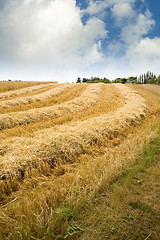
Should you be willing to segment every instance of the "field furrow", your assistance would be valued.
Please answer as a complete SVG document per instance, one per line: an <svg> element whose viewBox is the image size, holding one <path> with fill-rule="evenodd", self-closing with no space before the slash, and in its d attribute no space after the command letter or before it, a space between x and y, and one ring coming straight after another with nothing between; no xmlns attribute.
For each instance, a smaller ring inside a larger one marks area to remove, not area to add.
<svg viewBox="0 0 160 240"><path fill-rule="evenodd" d="M74 85L65 84L63 85L56 85L56 87L51 88L51 89L41 93L30 96L22 97L10 100L1 101L0 104L0 111L1 113L5 113L8 108L14 111L14 107L13 109L14 106L18 107L17 106L22 110L24 105L24 110L27 105L30 105L30 108L32 108L32 104L35 103L35 107L36 106L38 102L42 102L46 101L46 100L51 98L72 87L74 87ZM17 108L16 110L18 110Z"/></svg>
<svg viewBox="0 0 160 240"><path fill-rule="evenodd" d="M133 175L133 187L140 189L147 185L141 176L147 173L141 171L143 164L148 164L148 159L144 156L147 152L149 159L149 163L157 162L158 158L153 157L152 152L158 152L158 143L153 145L152 151L148 149L148 143L159 134L160 104L160 98L158 86L148 86L136 84L99 84L76 84L55 96L41 102L41 108L34 108L34 103L30 104L31 109L26 111L25 105L21 104L23 111L0 114L0 123L6 124L4 129L0 129L0 239L70 239L84 238L83 229L85 234L91 230L95 229L95 221L98 225L97 231L98 235L92 234L96 231L92 231L85 238L99 236L99 240L103 236L112 237L117 236L116 232L111 232L116 223L110 215L111 209L115 210L118 201L128 194L126 188L131 170ZM132 227L141 214L140 209L130 209L130 198L126 198L128 210L123 208L119 216L118 229L121 233L121 228L124 223ZM128 218L122 219L122 214L128 217L131 210L133 214L133 221L129 223ZM107 211L104 219L100 205L102 198L104 202L103 210ZM104 235L104 228L99 227L99 219L108 229ZM135 177L135 169L140 170L140 177ZM109 192L115 195L112 202L108 196ZM93 218L88 218L87 210L92 212ZM134 165L140 155L140 165ZM117 190L117 194L113 193L113 184ZM141 200L136 190L133 200L137 196ZM124 185L124 190L122 189L121 180ZM145 203L146 198L139 202ZM29 94L33 96L36 90ZM89 222L89 228L85 229ZM151 202L148 206L152 208ZM86 224L81 225L82 221Z"/></svg>
<svg viewBox="0 0 160 240"><path fill-rule="evenodd" d="M4 101L11 100L15 100L17 98L25 97L29 96L30 97L37 94L42 93L49 90L58 87L56 86L60 86L64 84L49 84L41 88L35 89L34 90L29 92L29 91L25 93L21 93L17 95L9 97L4 99L0 99L0 103Z"/></svg>
<svg viewBox="0 0 160 240"><path fill-rule="evenodd" d="M100 116L101 114L108 113L115 110L124 105L124 99L121 95L119 90L113 85L115 84L103 84L101 93L97 101L88 108L85 108L80 111L75 113L73 112L68 112L67 114L54 118L49 118L48 120L44 120L39 122L33 122L29 124L25 125L17 125L13 128L7 129L7 128L0 131L0 141L1 143L4 138L5 140L11 137L17 137L21 136L28 137L34 137L34 132L41 129L49 128L54 126L58 126L64 124L79 121L83 121L90 118ZM52 99L52 106L54 104L53 103L58 104L62 103L68 100L68 101L78 97L85 91L88 86L87 84L77 84L78 85L76 88L74 87L74 91L71 91L73 88L68 90Z"/></svg>
<svg viewBox="0 0 160 240"><path fill-rule="evenodd" d="M23 94L28 94L29 92L29 94L37 90L42 89L49 86L59 85L55 83L49 83L51 84L47 83L49 84L42 84L36 85L29 87L18 89L6 92L4 92L0 93L0 100L6 99L9 98L16 97Z"/></svg>
<svg viewBox="0 0 160 240"><path fill-rule="evenodd" d="M83 92L81 96L69 101L65 103L62 103L58 105L54 106L54 105L49 107L37 108L26 111L18 112L14 113L2 114L0 116L0 129L11 128L17 125L28 124L33 122L37 122L51 118L55 118L59 117L68 113L72 113L80 111L85 108L87 108L97 101L100 95L101 89L103 84L99 84L95 86L93 85L89 85L87 89ZM69 87L73 87L73 85L69 85ZM68 85L64 86L68 88Z"/></svg>
<svg viewBox="0 0 160 240"><path fill-rule="evenodd" d="M74 122L70 124L66 124L45 130L35 132L34 137L30 138L19 137L9 139L6 145L1 146L1 159L0 164L2 181L7 179L8 175L14 182L18 179L27 174L28 169L36 169L44 174L49 174L54 170L54 166L58 163L73 163L80 154L88 153L87 152L88 147L96 145L101 146L106 146L111 143L116 146L125 133L129 131L130 127L140 123L144 119L147 108L145 101L137 92L123 85L117 84L116 87L120 92L122 97L126 100L123 106L112 112L88 119L87 120ZM72 103L70 111L76 111L78 106L80 109L83 103L89 106L86 98L84 103L84 97L90 99L93 94L89 97L87 93L81 98L82 102L78 101L79 105ZM95 95L99 91L97 98L100 93L100 85L93 85L90 87L94 93L95 90ZM93 104L95 99L94 97Z"/></svg>
<svg viewBox="0 0 160 240"><path fill-rule="evenodd" d="M79 97L86 88L86 86L85 85L81 85L76 84L72 85L71 87L71 85L66 88L58 93L58 94L51 95L51 94L47 96L46 93L46 98L39 98L39 100L34 100L34 94L30 94L28 98L33 99L27 104L19 103L12 106L10 106L3 108L0 109L1 114L8 113L16 112L27 111L32 109L41 108L57 105L66 101L72 100L73 99ZM55 91L56 93L57 86L55 86L51 89L54 90L55 87ZM61 86L62 88L62 85L58 84L59 88ZM45 92L44 90L41 94L45 93ZM49 92L47 91L52 90L50 89L46 91ZM64 84L63 85L64 87Z"/></svg>
<svg viewBox="0 0 160 240"><path fill-rule="evenodd" d="M58 82L51 82L37 81L39 82L35 81L0 81L0 93L12 92L13 91L23 89L30 87L32 87L44 84L45 85L54 84Z"/></svg>

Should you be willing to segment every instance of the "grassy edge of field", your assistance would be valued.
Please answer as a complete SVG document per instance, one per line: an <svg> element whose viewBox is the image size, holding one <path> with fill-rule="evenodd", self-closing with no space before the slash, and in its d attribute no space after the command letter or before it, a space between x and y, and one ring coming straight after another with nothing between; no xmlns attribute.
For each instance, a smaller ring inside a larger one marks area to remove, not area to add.
<svg viewBox="0 0 160 240"><path fill-rule="evenodd" d="M56 240L67 239L91 240L114 239L134 239L145 240L149 239L156 240L160 239L160 159L160 125L158 129L157 137L153 139L143 147L143 152L138 156L134 162L131 161L124 166L118 176L115 177L110 184L108 184L97 192L90 202L85 203L86 205L81 208L74 206L74 207L64 205L60 207L63 221L63 227L61 225L61 230L63 229L63 235L55 237Z"/></svg>

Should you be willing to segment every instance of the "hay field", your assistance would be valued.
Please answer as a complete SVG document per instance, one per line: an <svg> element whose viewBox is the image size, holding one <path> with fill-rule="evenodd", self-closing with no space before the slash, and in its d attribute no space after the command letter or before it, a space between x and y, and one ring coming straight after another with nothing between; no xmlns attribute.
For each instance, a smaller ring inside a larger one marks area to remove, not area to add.
<svg viewBox="0 0 160 240"><path fill-rule="evenodd" d="M64 224L61 218L61 211L56 210L66 204L70 206L74 205L83 207L86 201L90 201L94 194L110 182L128 161L133 161L141 151L143 147L152 137L156 135L158 125L160 118L160 86L152 87L141 85L103 84L104 83L92 84L55 84L49 83L48 87L43 83L40 85L19 89L0 94L1 111L4 110L0 115L0 200L1 204L0 221L0 238L7 239L23 239L25 235L27 239L55 239L60 234L64 235L65 229Z"/></svg>
<svg viewBox="0 0 160 240"><path fill-rule="evenodd" d="M14 91L22 89L25 89L24 91L26 91L25 87L26 88L28 88L31 89L29 88L36 86L34 87L38 87L38 85L42 87L42 84L46 85L47 83L47 85L51 83L57 83L55 82L35 82L19 81L0 81L0 93L7 93L8 95L8 92L12 91L13 94L14 92Z"/></svg>
<svg viewBox="0 0 160 240"><path fill-rule="evenodd" d="M13 106L18 106L20 110L23 109L23 112L28 104L31 107L29 108L33 108L33 103L35 103L36 102L35 106L37 109L38 105L37 102L40 102L40 101L44 103L44 101L53 97L54 96L58 95L58 94L63 92L67 89L71 87L71 85L65 84L59 86L58 84L52 84L50 89L49 90L45 89L46 90L37 94L31 94L31 91L33 91L33 88L30 88L28 92L28 93L30 92L29 96L25 96L7 100L1 101L1 113L6 113L6 110L7 112L9 107L10 108L12 109L9 109L9 112L14 111L18 111L18 108L13 108ZM22 93L22 90L16 92L19 97L19 92ZM36 89L37 91L37 87L38 86L34 87L34 91ZM44 89L44 86L40 87ZM24 105L25 105L25 107L21 106ZM14 96L16 95L15 93ZM27 88L26 90L28 90Z"/></svg>

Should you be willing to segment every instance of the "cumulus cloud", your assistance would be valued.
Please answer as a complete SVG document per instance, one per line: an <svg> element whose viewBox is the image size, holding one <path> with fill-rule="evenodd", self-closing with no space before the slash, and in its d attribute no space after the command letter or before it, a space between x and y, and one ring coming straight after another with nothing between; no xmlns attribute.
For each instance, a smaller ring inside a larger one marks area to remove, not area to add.
<svg viewBox="0 0 160 240"><path fill-rule="evenodd" d="M103 12L104 11L104 7L105 9L108 5L106 1L96 1L90 0L88 6L88 8L82 12L87 13L91 15L96 15Z"/></svg>
<svg viewBox="0 0 160 240"><path fill-rule="evenodd" d="M36 0L32 1L26 0L16 1L12 7L8 6L5 11L1 12L0 19L1 24L0 29L1 41L0 50L1 54L19 58L24 60L28 59L29 60L33 59L37 60L43 58L45 60L61 61L61 57L70 53L74 55L80 52L84 54L85 50L92 51L92 48L97 38L104 38L106 33L104 27L104 23L98 19L94 18L90 19L85 26L82 26L79 9L75 7L75 1L71 0L54 0L56 1Z"/></svg>
<svg viewBox="0 0 160 240"><path fill-rule="evenodd" d="M151 12L147 11L143 14L142 13L137 15L136 20L135 22L124 26L121 33L121 38L125 43L129 45L134 44L138 41L151 30L155 23L155 22L152 18Z"/></svg>
<svg viewBox="0 0 160 240"><path fill-rule="evenodd" d="M155 59L159 58L160 54L160 38L156 37L152 39L148 38L145 38L141 40L139 44L137 44L135 51L137 53L140 55L142 55L146 58L147 56L147 58L152 56L152 60L154 57Z"/></svg>
<svg viewBox="0 0 160 240"><path fill-rule="evenodd" d="M132 66L133 71L137 71L141 73L148 70L152 71L157 74L159 74L160 56L160 38L156 37L152 39L151 39L147 37L145 38L143 38L138 42L131 46L127 49L126 58L130 59L130 66Z"/></svg>
<svg viewBox="0 0 160 240"><path fill-rule="evenodd" d="M139 74L146 71L151 70L158 74L158 63L160 59L159 54L159 49L160 38L151 39L145 36L152 30L155 24L155 22L152 18L152 14L147 10L144 14L140 13L136 13L136 18L134 22L131 22L127 25L123 26L121 30L120 39L123 43L123 46L125 50L125 53L122 59L125 63L126 60L127 64L126 66L129 70L129 72L136 73L140 73ZM157 53L156 51L157 48Z"/></svg>
<svg viewBox="0 0 160 240"><path fill-rule="evenodd" d="M126 20L126 18L129 19L135 17L136 13L132 6L129 2L122 2L124 3L120 2L122 3L115 4L111 10L114 18L115 18L118 24L120 24L122 20Z"/></svg>
<svg viewBox="0 0 160 240"><path fill-rule="evenodd" d="M105 38L107 33L105 29L105 25L103 21L95 17L90 18L84 26L82 23L80 9L76 5L75 0L56 0L52 1L40 0L8 0L1 6L0 17L0 56L7 61L14 61L18 63L24 63L28 65L31 63L36 65L42 63L45 65L55 67L66 66L64 67L75 65L74 66L85 63L87 65L100 60L101 58L101 50L99 47L99 39ZM92 55L92 60L87 56Z"/></svg>
<svg viewBox="0 0 160 240"><path fill-rule="evenodd" d="M87 9L84 10L83 13L87 13L91 15L97 15L102 14L102 12L108 8L113 7L113 8L116 13L118 5L119 7L124 4L124 8L126 3L127 4L133 3L137 0L121 0L121 4L120 2L119 4L120 1L118 0L98 0L96 1L92 0L88 0L88 5Z"/></svg>
<svg viewBox="0 0 160 240"><path fill-rule="evenodd" d="M55 80L62 81L59 76L68 81L74 81L81 72L83 77L88 72L87 76L92 75L107 76L113 78L123 74L126 75L130 73L132 68L136 72L143 68L143 64L148 67L152 59L156 66L159 61L159 48L160 38L155 38L151 39L147 36L154 26L155 23L149 10L143 13L135 9L135 2L139 1L144 2L140 0L87 0L88 4L86 9L79 8L76 4L76 0L0 0L0 7L0 79L4 78L5 74L8 73L10 78L18 78L35 80L33 78L40 80ZM115 39L110 38L110 32L106 31L117 26L118 32ZM111 10L110 26L101 16L108 16ZM87 16L85 23L84 25L81 18ZM137 59L140 59L140 63L137 63Z"/></svg>
<svg viewBox="0 0 160 240"><path fill-rule="evenodd" d="M108 47L107 49L110 53L110 57L107 57L102 65L101 72L109 75L112 79L115 77L122 76L137 75L149 70L159 74L160 54L160 38L158 37L150 38L146 36L153 30L155 25L155 21L152 16L152 15L148 9L143 13L137 10L134 5L136 1L128 0L121 1L111 0L106 1L102 1L102 7L111 8L112 16L115 22L115 26L119 28L119 34L118 38L112 40L108 43ZM95 12L99 12L101 9L96 6L96 4L91 1L92 5L92 9L94 7ZM91 3L88 9L91 10ZM143 0L141 2L145 3Z"/></svg>

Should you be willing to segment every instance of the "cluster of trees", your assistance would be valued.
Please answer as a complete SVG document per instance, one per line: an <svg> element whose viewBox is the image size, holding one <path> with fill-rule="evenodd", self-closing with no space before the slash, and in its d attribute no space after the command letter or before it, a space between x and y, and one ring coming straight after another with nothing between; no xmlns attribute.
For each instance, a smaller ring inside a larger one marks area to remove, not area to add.
<svg viewBox="0 0 160 240"><path fill-rule="evenodd" d="M160 85L160 74L156 79L155 83L154 81L153 84L157 84ZM151 83L152 85L152 82Z"/></svg>
<svg viewBox="0 0 160 240"><path fill-rule="evenodd" d="M153 80L157 79L156 78L156 75L153 74L153 72L149 72L148 70L148 72L141 75L140 74L139 80L140 82L145 83L146 83L152 79Z"/></svg>
<svg viewBox="0 0 160 240"><path fill-rule="evenodd" d="M133 83L131 84L137 83L137 77L132 76L128 78L117 78L111 82L116 83L124 83L122 84L129 83Z"/></svg>
<svg viewBox="0 0 160 240"><path fill-rule="evenodd" d="M85 83L97 83L101 82L105 83L109 83L112 82L108 79L104 77L105 78L93 77L89 78L91 79L87 78L83 78L82 81L80 77L77 78L77 83L82 83L80 82Z"/></svg>
<svg viewBox="0 0 160 240"><path fill-rule="evenodd" d="M113 81L115 83L124 83L122 84L126 83L139 84L160 84L160 74L157 78L155 74L152 73L154 72L151 72L147 71L149 72L140 75L139 78L133 76L128 78L118 78Z"/></svg>
<svg viewBox="0 0 160 240"><path fill-rule="evenodd" d="M91 77L91 79L87 78L83 78L82 81L80 77L77 78L77 83L97 83L101 82L106 83L119 83L126 84L124 83L139 84L159 84L160 86L160 74L157 78L156 75L151 72L147 71L149 72L140 75L138 79L137 76L133 76L126 78L116 78L115 80L111 81L108 79L104 77L104 78L95 77Z"/></svg>
<svg viewBox="0 0 160 240"><path fill-rule="evenodd" d="M160 74L157 78L155 74L152 73L154 72L150 72L148 71L145 75L145 73L141 75L140 74L139 80L141 83L146 84L160 84Z"/></svg>

